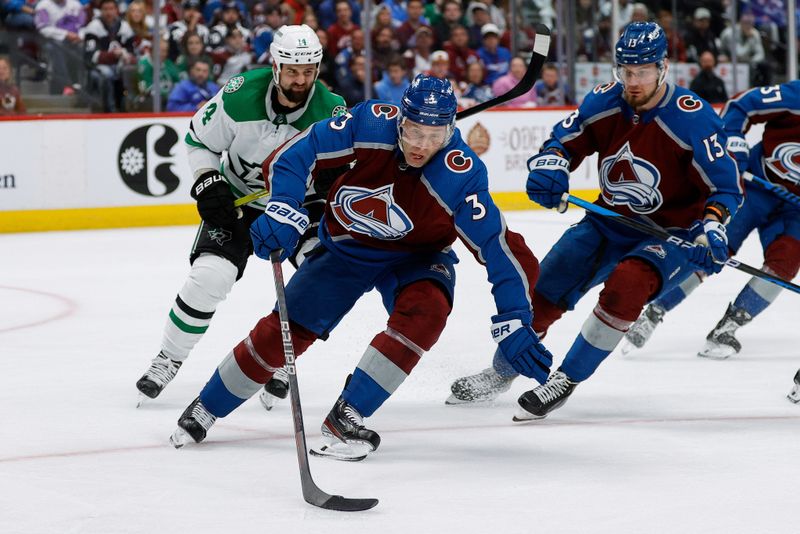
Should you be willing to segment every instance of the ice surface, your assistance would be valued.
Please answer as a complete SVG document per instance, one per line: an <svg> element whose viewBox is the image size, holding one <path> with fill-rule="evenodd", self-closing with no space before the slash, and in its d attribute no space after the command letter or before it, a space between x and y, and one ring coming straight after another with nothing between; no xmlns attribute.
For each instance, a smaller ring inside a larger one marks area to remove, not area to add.
<svg viewBox="0 0 800 534"><path fill-rule="evenodd" d="M194 398L221 359L273 305L274 289L268 264L253 257L245 275L219 309L208 333L162 396L137 410L135 383L157 351L167 311L186 274L193 227L0 235L0 533L313 533L352 530L387 533L785 533L797 531L800 466L800 407L785 400L800 362L798 328L799 295L786 294L740 333L744 351L727 361L706 361L695 356L707 333L748 278L730 269L706 283L661 325L648 346L623 358L615 353L588 382L581 385L566 405L543 422L521 425L510 422L517 396L532 385L520 380L493 405L444 406L452 379L487 367L494 347L487 330L493 307L484 271L461 246L455 309L442 338L392 399L368 422L384 438L380 449L363 463L310 459L316 482L329 493L381 499L377 509L349 515L312 508L301 499L289 405L284 402L267 414L255 398L212 428L206 443L176 451L167 442L181 411ZM322 421L368 341L384 327L386 315L376 294L364 297L326 343L318 342L299 361L299 379L309 441L315 442ZM541 212L508 213L509 226L522 233L540 259L579 213L575 208L565 216ZM559 363L596 300L596 290L553 327L546 342ZM758 266L762 263L758 241L751 237L738 258Z"/></svg>

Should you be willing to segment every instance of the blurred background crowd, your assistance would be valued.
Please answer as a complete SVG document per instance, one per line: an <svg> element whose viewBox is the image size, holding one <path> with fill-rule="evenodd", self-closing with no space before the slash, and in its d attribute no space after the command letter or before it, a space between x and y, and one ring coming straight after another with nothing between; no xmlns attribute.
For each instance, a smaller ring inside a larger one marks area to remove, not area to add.
<svg viewBox="0 0 800 534"><path fill-rule="evenodd" d="M524 74L538 22L552 28L555 37L550 59L534 89L507 104L516 107L564 106L579 103L587 88L611 79L613 33L632 21L657 20L668 33L673 81L690 87L712 103L722 102L736 90L785 81L791 44L788 19L786 0L749 0L730 5L730 0L652 0L645 2L590 0L377 0L367 3L355 0L163 0L158 14L149 0L0 0L0 115L33 112L117 112L148 111L154 109L153 94L160 94L159 108L168 111L194 111L232 76L243 71L271 66L269 48L274 32L284 24L306 24L315 30L325 50L319 79L345 98L350 106L370 96L396 103L411 79L422 71L449 78L457 90L461 107L469 107L511 89ZM159 90L153 91L153 55L160 56ZM158 24L160 38L155 44L153 26Z"/></svg>

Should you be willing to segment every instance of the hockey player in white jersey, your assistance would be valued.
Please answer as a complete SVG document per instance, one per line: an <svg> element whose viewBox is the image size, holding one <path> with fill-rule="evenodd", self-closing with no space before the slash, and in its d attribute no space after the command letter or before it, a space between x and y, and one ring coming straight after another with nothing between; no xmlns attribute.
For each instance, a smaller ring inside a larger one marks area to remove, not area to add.
<svg viewBox="0 0 800 534"><path fill-rule="evenodd" d="M345 102L341 97L328 91L317 79L323 52L319 39L311 28L303 26L282 26L275 34L270 50L273 61L272 69L257 69L235 76L193 116L185 139L189 162L195 181L191 192L202 220L190 253L191 269L170 310L163 334L160 350L136 385L140 393L140 403L146 397L155 398L174 377L192 349L207 330L218 304L224 300L234 284L242 275L253 250L249 232L250 225L263 211L268 198L255 201L239 210L234 207L235 200L263 189L264 181L261 175L261 164L273 150L312 123L346 113ZM312 185L306 195L306 207L313 223L302 239L292 259L296 266L302 261L304 252L313 247L319 219L324 209L325 191L316 191ZM277 374L262 393L262 402L269 410L277 397L286 397L288 377ZM325 180L316 180L317 188Z"/></svg>

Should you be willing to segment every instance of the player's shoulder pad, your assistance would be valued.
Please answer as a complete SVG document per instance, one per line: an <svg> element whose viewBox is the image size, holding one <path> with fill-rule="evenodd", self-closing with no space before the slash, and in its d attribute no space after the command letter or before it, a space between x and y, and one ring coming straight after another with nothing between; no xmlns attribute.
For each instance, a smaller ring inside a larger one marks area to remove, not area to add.
<svg viewBox="0 0 800 534"><path fill-rule="evenodd" d="M613 81L608 83L598 85L586 95L579 107L580 115L585 119L590 117L617 107L621 108L623 102L622 97L623 87L618 83Z"/></svg>
<svg viewBox="0 0 800 534"><path fill-rule="evenodd" d="M668 93L664 101L659 105L662 109L658 116L679 138L687 141L698 136L704 137L711 133L717 132L723 129L722 121L717 113L709 103L690 90L670 83L667 88Z"/></svg>
<svg viewBox="0 0 800 534"><path fill-rule="evenodd" d="M397 145L397 119L400 111L398 106L377 100L369 100L358 104L350 110L352 125L356 142L381 144L382 145Z"/></svg>
<svg viewBox="0 0 800 534"><path fill-rule="evenodd" d="M456 193L466 188L476 191L488 188L488 174L485 164L461 137L459 129L457 127L452 138L445 148L439 151L425 166L423 170L424 174L436 188L442 187L447 191L440 191L440 195L447 196L448 192Z"/></svg>
<svg viewBox="0 0 800 534"><path fill-rule="evenodd" d="M230 78L222 89L222 98L225 111L234 121L239 122L265 120L267 116L266 109L266 94L270 83L273 79L272 69L256 69L239 74Z"/></svg>

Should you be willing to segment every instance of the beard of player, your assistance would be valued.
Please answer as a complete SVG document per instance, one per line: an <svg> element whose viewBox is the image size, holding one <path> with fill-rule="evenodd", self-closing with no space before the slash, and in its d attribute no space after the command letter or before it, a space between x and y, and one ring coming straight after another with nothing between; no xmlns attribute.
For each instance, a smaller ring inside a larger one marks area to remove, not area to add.
<svg viewBox="0 0 800 534"><path fill-rule="evenodd" d="M666 84L662 82L666 77L668 66L666 58L664 61L664 73L661 75L657 75L653 81L642 83L625 83L625 88L623 97L628 104L637 112L641 112L649 110L656 106L666 91Z"/></svg>

